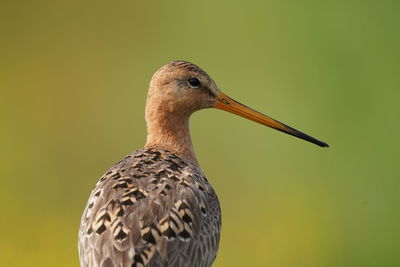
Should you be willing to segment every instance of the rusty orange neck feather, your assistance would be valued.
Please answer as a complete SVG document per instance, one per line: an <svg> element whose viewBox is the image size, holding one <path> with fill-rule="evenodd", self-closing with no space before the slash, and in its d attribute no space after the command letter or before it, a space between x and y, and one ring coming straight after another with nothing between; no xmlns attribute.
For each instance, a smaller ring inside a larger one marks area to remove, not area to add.
<svg viewBox="0 0 400 267"><path fill-rule="evenodd" d="M146 107L146 115L147 131L148 133L145 148L165 148L185 159L190 161L196 165L199 165L194 152L189 129L189 121L190 113L179 110L175 110L167 104L163 104L162 101L155 101L149 96Z"/></svg>

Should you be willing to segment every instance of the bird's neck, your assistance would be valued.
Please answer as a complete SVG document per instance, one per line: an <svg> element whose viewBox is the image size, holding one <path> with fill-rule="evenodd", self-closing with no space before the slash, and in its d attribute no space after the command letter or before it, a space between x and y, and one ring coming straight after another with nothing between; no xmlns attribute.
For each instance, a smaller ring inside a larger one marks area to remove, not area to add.
<svg viewBox="0 0 400 267"><path fill-rule="evenodd" d="M188 160L196 165L199 165L196 157L191 139L189 127L189 120L190 114L177 111L168 111L160 106L158 107L146 107L146 115L147 131L148 133L145 148L163 148L169 150L184 159Z"/></svg>

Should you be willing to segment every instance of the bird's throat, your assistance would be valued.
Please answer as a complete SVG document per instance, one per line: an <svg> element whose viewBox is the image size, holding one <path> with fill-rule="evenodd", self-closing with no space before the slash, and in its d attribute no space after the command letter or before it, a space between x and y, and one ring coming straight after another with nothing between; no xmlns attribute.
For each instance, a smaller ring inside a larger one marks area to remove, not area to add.
<svg viewBox="0 0 400 267"><path fill-rule="evenodd" d="M189 127L189 120L190 114L186 114L177 112L170 112L154 109L152 110L146 109L146 115L147 131L148 133L145 148L164 148L189 161L198 166L199 165L195 154L191 139Z"/></svg>

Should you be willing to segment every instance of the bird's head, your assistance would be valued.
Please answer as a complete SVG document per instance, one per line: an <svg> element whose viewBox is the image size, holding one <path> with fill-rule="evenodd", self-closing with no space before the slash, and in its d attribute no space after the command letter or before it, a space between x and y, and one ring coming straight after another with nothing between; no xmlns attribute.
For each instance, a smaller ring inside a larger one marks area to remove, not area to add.
<svg viewBox="0 0 400 267"><path fill-rule="evenodd" d="M210 108L214 106L220 91L214 81L209 77L207 73L194 64L184 61L174 61L160 68L152 77L148 96L149 100L156 101L169 111L172 112L187 112L190 114L198 110L206 108Z"/></svg>

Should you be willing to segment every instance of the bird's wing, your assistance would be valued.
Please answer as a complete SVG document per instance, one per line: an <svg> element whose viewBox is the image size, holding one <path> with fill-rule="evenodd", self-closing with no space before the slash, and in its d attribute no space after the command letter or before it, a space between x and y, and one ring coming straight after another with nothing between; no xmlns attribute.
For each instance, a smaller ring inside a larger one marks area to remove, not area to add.
<svg viewBox="0 0 400 267"><path fill-rule="evenodd" d="M178 158L163 151L141 151L132 154L117 164L101 178L92 193L82 218L79 240L79 249L82 266L209 266L215 257L218 245L220 228L220 214L218 201L213 190L201 173L190 164Z"/></svg>

